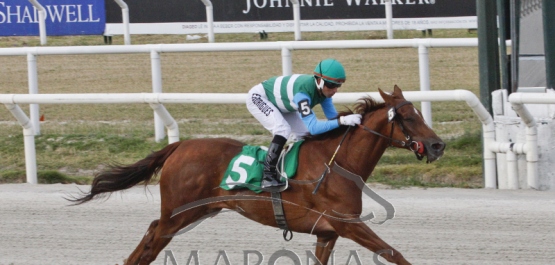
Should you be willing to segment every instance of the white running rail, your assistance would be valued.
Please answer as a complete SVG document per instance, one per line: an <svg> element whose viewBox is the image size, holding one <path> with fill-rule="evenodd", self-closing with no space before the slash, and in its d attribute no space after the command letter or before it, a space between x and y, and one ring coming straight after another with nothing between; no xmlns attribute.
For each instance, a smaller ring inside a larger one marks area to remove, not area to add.
<svg viewBox="0 0 555 265"><path fill-rule="evenodd" d="M162 104L245 104L247 93L236 94L232 93L102 93L89 93L87 94L0 94L0 104L4 104L13 115L23 128L27 183L37 184L37 172L35 144L35 133L31 121L17 104L118 104L148 103L162 120L168 132L168 143L179 141L179 130L177 124ZM464 101L471 107L483 124L484 132L484 141L495 141L493 119L474 94L467 90L451 90L447 91L407 91L403 93L407 100L416 101ZM495 154L484 147L484 162L486 188L496 188ZM334 103L351 104L360 98L368 95L377 100L382 99L378 92L369 93L337 93L334 97Z"/></svg>
<svg viewBox="0 0 555 265"><path fill-rule="evenodd" d="M27 56L29 85L29 93L38 95L37 55L65 55L88 54L112 54L143 53L151 55L153 93L162 93L162 86L160 53L205 52L263 51L281 51L282 61L282 75L292 75L292 63L291 50L337 49L364 49L387 48L417 48L419 57L420 91L430 91L430 79L428 48L455 47L477 47L478 43L477 38L436 38L434 39L410 39L388 40L350 40L328 41L305 41L271 42L225 43L212 43L135 45L85 46L48 47L0 48L0 56ZM35 133L40 134L38 105L32 103L30 118L35 129ZM431 103L423 100L421 108L425 121L432 127ZM160 141L164 139L163 126L155 114L155 140Z"/></svg>

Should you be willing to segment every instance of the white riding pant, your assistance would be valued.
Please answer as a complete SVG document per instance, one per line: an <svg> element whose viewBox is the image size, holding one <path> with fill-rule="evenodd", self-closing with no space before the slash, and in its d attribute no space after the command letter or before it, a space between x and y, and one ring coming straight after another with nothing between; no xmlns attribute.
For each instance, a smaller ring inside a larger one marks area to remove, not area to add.
<svg viewBox="0 0 555 265"><path fill-rule="evenodd" d="M308 133L308 129L301 119L297 111L291 112L283 113L269 101L266 95L262 83L252 87L248 93L246 104L248 110L267 130L271 132L273 136L279 135L287 139L291 136L293 136L293 140L297 140Z"/></svg>

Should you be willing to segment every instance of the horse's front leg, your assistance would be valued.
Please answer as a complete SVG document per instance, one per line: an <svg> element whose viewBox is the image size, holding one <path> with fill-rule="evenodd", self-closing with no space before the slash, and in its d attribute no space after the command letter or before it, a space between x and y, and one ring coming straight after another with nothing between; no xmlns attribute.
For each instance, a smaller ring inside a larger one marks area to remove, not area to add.
<svg viewBox="0 0 555 265"><path fill-rule="evenodd" d="M317 262L317 265L326 265L332 252L336 242L339 236L335 233L328 233L330 234L322 235L318 235L317 238L316 250L315 255L316 257L320 263L318 264Z"/></svg>
<svg viewBox="0 0 555 265"><path fill-rule="evenodd" d="M412 264L404 258L401 253L396 250L385 242L377 235L365 224L361 222L350 223L336 220L330 222L338 234L343 237L348 238L375 253L378 254L389 262L401 265L409 265Z"/></svg>

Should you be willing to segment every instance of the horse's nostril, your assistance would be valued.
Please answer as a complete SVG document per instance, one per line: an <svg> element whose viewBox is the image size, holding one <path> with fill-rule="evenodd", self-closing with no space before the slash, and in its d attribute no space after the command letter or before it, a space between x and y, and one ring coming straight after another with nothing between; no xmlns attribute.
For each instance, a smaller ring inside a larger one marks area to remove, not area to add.
<svg viewBox="0 0 555 265"><path fill-rule="evenodd" d="M437 142L439 143L435 143L430 146L435 150L440 151L444 150L445 146L446 146L445 143L441 142Z"/></svg>

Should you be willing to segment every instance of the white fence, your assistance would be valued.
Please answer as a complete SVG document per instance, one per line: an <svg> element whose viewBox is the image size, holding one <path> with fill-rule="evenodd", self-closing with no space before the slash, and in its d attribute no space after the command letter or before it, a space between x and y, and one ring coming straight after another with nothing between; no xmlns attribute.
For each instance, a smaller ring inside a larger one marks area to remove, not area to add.
<svg viewBox="0 0 555 265"><path fill-rule="evenodd" d="M550 93L512 93L509 97L509 101L513 110L517 113L525 127L526 125L524 143L506 143L503 151L506 153L507 179L509 189L519 189L517 160L516 156L519 154L525 154L526 160L526 179L527 187L541 190L546 189L555 191L555 177L552 170L554 154L553 153L553 145L549 145L548 139L541 139L543 147L540 153L538 142L538 125L535 118L528 109L535 106L527 106L524 104L555 104L555 93ZM548 129L549 135L552 135L552 131ZM543 165L545 167L540 169L539 165ZM551 130L554 126L548 126ZM543 157L540 161L541 155Z"/></svg>
<svg viewBox="0 0 555 265"><path fill-rule="evenodd" d="M271 42L251 43L222 43L172 44L140 45L100 46L41 47L17 48L0 48L0 56L27 56L29 88L29 94L39 94L36 55L65 55L88 54L117 54L140 53L151 54L152 93L162 93L162 79L160 53L203 52L266 51L281 51L283 76L292 74L292 63L291 50L329 49L353 49L394 48L418 48L419 59L420 91L430 91L429 57L428 53L429 48L454 47L476 47L478 43L477 38L461 38L437 39L373 40L311 41ZM30 107L30 118L36 134L40 134L39 113L39 106L33 103ZM159 117L155 113L155 141L161 141L165 137L163 125ZM432 125L431 103L425 100L421 106L422 112L427 123Z"/></svg>
<svg viewBox="0 0 555 265"><path fill-rule="evenodd" d="M26 94L0 94L0 104L4 104L17 120L23 128L26 166L27 183L37 184L37 173L35 143L34 139L35 135L34 128L30 120L17 104L118 104L147 103L161 119L168 132L168 143L179 141L179 129L177 123L162 104L244 104L247 95L234 93L114 93L104 94L88 93L86 94L42 94L38 95ZM483 151L484 161L484 176L486 188L497 188L496 153L502 153L507 154L507 165L509 169L509 183L515 181L516 167L514 155L519 154L526 154L528 187L538 189L538 143L535 120L524 104L555 104L555 94L537 93L512 93L508 100L526 125L526 138L525 143L495 141L495 128L492 117L472 92L465 90L449 90L447 91L404 91L405 99L413 101L465 101L482 122L484 145ZM379 101L380 97L376 91L367 93L339 93L334 96L334 103L351 103L368 94ZM551 186L547 188L553 189L555 187Z"/></svg>
<svg viewBox="0 0 555 265"><path fill-rule="evenodd" d="M465 90L443 91L430 91L428 49L432 47L475 47L479 42L474 38L464 38L460 39L423 39L401 40L372 40L289 42L184 44L134 45L109 46L6 48L0 49L0 56L27 56L29 87L29 94L0 95L0 102L8 108L24 128L27 177L28 183L36 183L36 161L34 145L34 136L40 134L38 104L53 104L76 103L84 104L135 103L148 103L155 111L155 140L160 141L165 137L164 126L168 129L169 141L173 142L179 140L179 133L177 125L162 103L239 103L244 104L246 94L214 94L162 93L162 82L160 53L220 51L224 52L243 51L261 51L280 50L282 59L282 74L287 75L292 74L292 64L291 51L297 49L319 49L404 48L409 47L418 48L419 60L420 92L404 92L408 100L422 101L422 112L427 124L432 124L430 101L466 101L478 116L483 125L484 149L484 176L486 188L496 188L496 153L506 152L509 144L495 142L495 131L492 118L474 94ZM38 80L36 55L102 54L124 54L127 53L150 53L153 93L121 94L38 94ZM338 93L334 98L335 103L351 103L363 95L361 93ZM16 104L30 104L30 119ZM532 184L537 176L532 165L529 174ZM537 145L527 141L526 147L532 149ZM366 93L378 98L378 93ZM530 164L534 164L532 154Z"/></svg>
<svg viewBox="0 0 555 265"><path fill-rule="evenodd" d="M179 141L179 130L177 124L162 104L189 104L193 103L214 104L245 104L247 94L215 93L118 93L100 94L88 93L86 94L42 94L38 95L22 94L0 94L0 104L4 104L23 127L27 183L37 184L37 173L34 128L29 118L17 104L113 104L148 103L161 118L168 131L168 136L169 143ZM465 90L451 90L447 91L420 91L414 92L408 91L404 92L405 98L412 101L465 101L473 110L482 122L484 130L493 133L493 120L491 116L472 92ZM334 96L334 103L353 103L358 99L368 94L377 100L381 98L377 92L370 93L339 93ZM487 187L495 188L495 156L490 162L486 164L489 175L485 176Z"/></svg>

